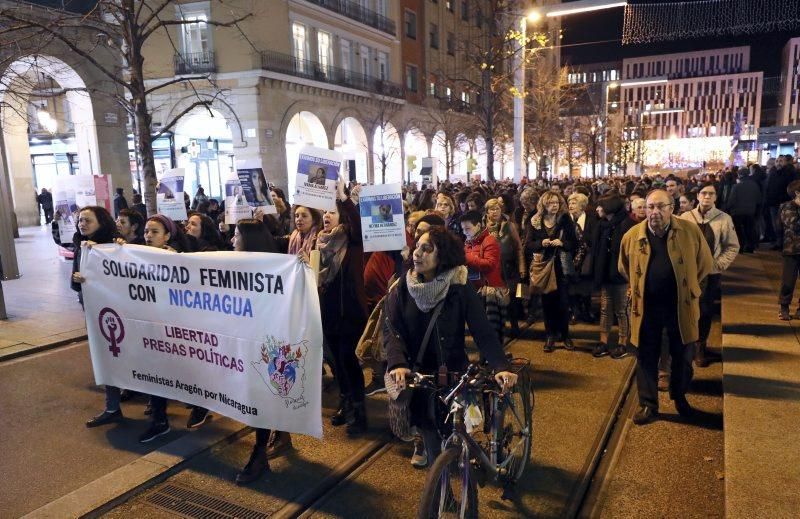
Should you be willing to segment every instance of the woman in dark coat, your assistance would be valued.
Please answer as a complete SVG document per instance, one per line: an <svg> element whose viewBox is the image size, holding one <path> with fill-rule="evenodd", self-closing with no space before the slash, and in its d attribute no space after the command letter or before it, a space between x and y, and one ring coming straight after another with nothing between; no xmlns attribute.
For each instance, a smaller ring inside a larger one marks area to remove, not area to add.
<svg viewBox="0 0 800 519"><path fill-rule="evenodd" d="M323 215L323 227L316 237L316 247L320 252L320 270L318 279L322 322L325 338L333 354L337 378L340 388L340 404L330 423L336 426L347 424L346 432L351 435L363 433L367 427L363 373L355 353L355 348L366 324L368 316L363 274L365 268L359 211L344 191L344 186L340 180L340 194L335 211L326 211Z"/></svg>
<svg viewBox="0 0 800 519"><path fill-rule="evenodd" d="M593 349L593 355L598 358L610 353L612 358L619 359L629 355L626 348L628 336L627 290L628 282L619 272L617 267L621 241L626 232L636 224L626 213L623 199L616 195L607 195L599 199L597 211L600 220L594 247L592 251L594 285L600 288L600 340ZM609 351L608 340L615 314L619 325L619 338L617 346Z"/></svg>
<svg viewBox="0 0 800 519"><path fill-rule="evenodd" d="M569 336L569 326L570 314L568 290L568 279L563 271L560 259L560 251L574 253L577 241L574 223L568 212L565 200L557 193L549 191L542 194L537 205L537 212L531 221L531 227L526 246L532 253L543 253L545 261L555 256L554 265L557 282L557 290L541 296L547 338L544 347L545 352L554 352L557 336L562 340L566 349L574 351L574 345Z"/></svg>
<svg viewBox="0 0 800 519"><path fill-rule="evenodd" d="M497 373L495 377L503 387L508 388L516 384L516 375L508 371L509 365L497 336L485 315L482 301L467 279L466 262L462 243L455 235L441 228L433 228L420 237L413 254L414 266L389 292L386 297L383 340L387 353L388 371L400 388L404 387L406 378L413 368L422 373L437 373L441 366L446 366L448 371L456 372L463 371L468 364L464 335L465 322L483 357ZM441 448L436 425L428 412L428 398L425 392L415 391L411 403L411 424L419 429L424 440L426 460L433 461ZM419 365L417 361L425 334L435 309L440 303L442 307Z"/></svg>

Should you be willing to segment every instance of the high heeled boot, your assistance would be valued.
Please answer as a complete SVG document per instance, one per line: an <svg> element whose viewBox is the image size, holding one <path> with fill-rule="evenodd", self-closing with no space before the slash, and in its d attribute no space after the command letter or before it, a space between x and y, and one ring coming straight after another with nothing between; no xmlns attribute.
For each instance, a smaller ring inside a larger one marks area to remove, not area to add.
<svg viewBox="0 0 800 519"><path fill-rule="evenodd" d="M348 423L348 418L352 411L352 404L349 395L341 394L338 408L330 420L332 426L340 426Z"/></svg>

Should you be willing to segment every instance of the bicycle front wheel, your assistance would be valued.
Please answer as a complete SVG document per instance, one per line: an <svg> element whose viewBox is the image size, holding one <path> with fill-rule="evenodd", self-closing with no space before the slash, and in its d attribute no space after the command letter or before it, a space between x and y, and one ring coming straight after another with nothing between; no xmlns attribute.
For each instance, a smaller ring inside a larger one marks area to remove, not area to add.
<svg viewBox="0 0 800 519"><path fill-rule="evenodd" d="M436 519L443 518L476 519L478 515L478 504L477 487L470 466L467 450L459 447L450 447L438 456L432 466L428 475L422 495L419 511L417 515L418 519Z"/></svg>
<svg viewBox="0 0 800 519"><path fill-rule="evenodd" d="M518 383L510 392L502 396L495 397L493 435L495 443L498 447L497 458L497 464L503 469L501 478L506 481L516 483L521 477L529 461L532 444L532 391L527 368L522 368L519 373Z"/></svg>

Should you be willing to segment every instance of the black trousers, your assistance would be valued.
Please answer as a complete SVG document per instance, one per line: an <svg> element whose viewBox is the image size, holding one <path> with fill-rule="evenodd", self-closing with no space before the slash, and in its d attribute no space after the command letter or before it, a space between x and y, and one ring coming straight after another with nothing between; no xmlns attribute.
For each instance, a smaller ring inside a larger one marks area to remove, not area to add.
<svg viewBox="0 0 800 519"><path fill-rule="evenodd" d="M721 289L721 274L711 274L707 276L706 286L703 291L699 301L700 307L699 332L699 342L706 342L710 332L712 322L715 312L715 307L714 302Z"/></svg>
<svg viewBox="0 0 800 519"><path fill-rule="evenodd" d="M328 344L332 353L334 359L336 376L340 389L340 394L349 396L353 402L363 402L365 397L363 372L356 356L355 351L357 343L360 337L352 334L331 334L326 336Z"/></svg>
<svg viewBox="0 0 800 519"><path fill-rule="evenodd" d="M783 266L779 300L780 305L784 306L788 306L791 304L796 283L800 269L800 255L783 255Z"/></svg>
<svg viewBox="0 0 800 519"><path fill-rule="evenodd" d="M737 215L733 217L733 221L736 232L742 251L746 251L750 252L756 249L758 245L758 234L755 215Z"/></svg>
<svg viewBox="0 0 800 519"><path fill-rule="evenodd" d="M557 290L541 296L544 319L545 329L547 337L559 337L563 340L569 337L569 315L570 311L568 289L566 281L559 276Z"/></svg>
<svg viewBox="0 0 800 519"><path fill-rule="evenodd" d="M259 428L255 428L256 434L255 448L266 448L271 431L270 429Z"/></svg>
<svg viewBox="0 0 800 519"><path fill-rule="evenodd" d="M671 358L671 374L669 392L672 399L683 397L688 389L693 373L692 366L693 348L683 344L680 333L677 312L677 304L674 300L666 304L651 304L645 307L645 311L639 332L639 343L636 376L640 405L658 410L658 366L663 332L666 330Z"/></svg>
<svg viewBox="0 0 800 519"><path fill-rule="evenodd" d="M157 396L151 396L150 402L152 407L152 418L153 422L158 423L162 423L167 422L167 399L163 397Z"/></svg>

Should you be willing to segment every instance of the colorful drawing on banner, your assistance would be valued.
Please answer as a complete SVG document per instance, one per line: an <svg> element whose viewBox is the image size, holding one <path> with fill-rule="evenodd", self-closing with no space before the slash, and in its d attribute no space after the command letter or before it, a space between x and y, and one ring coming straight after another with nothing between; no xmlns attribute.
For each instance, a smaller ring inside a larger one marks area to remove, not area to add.
<svg viewBox="0 0 800 519"><path fill-rule="evenodd" d="M294 203L305 206L326 211L336 209L336 187L342 165L342 155L338 152L322 148L306 147L300 151L297 169Z"/></svg>
<svg viewBox="0 0 800 519"><path fill-rule="evenodd" d="M393 250L401 250L405 245L405 230L401 188L401 184L383 184L385 185L363 186L359 198L359 209L361 220L362 237L365 252Z"/></svg>
<svg viewBox="0 0 800 519"><path fill-rule="evenodd" d="M157 191L157 208L158 212L176 221L183 221L187 219L187 214L183 194L185 177L183 168L176 168L162 172L159 176L159 183Z"/></svg>
<svg viewBox="0 0 800 519"><path fill-rule="evenodd" d="M291 406L296 409L307 404L304 397L305 387L305 361L308 351L307 340L295 345L291 345L273 336L268 336L261 347L261 356L259 362L252 362L253 366L260 376L271 393L283 399L287 408Z"/></svg>
<svg viewBox="0 0 800 519"><path fill-rule="evenodd" d="M251 207L245 195L245 191L241 183L238 178L232 178L225 182L225 222L228 224L236 224L239 220L253 217Z"/></svg>
<svg viewBox="0 0 800 519"><path fill-rule="evenodd" d="M270 191L270 187L261 168L251 168L249 169L237 169L238 178L247 202L251 208L261 207L262 214L276 214L277 212Z"/></svg>

